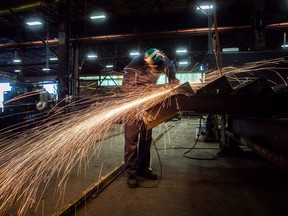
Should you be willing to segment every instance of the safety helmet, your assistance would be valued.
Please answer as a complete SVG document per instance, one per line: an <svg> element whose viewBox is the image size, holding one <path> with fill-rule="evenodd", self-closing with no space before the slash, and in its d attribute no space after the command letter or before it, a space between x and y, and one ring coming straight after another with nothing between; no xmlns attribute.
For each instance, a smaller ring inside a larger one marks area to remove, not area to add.
<svg viewBox="0 0 288 216"><path fill-rule="evenodd" d="M163 62L165 57L164 53L162 53L159 49L153 48L149 48L145 50L145 54L144 58L145 62L149 65L156 66L161 65Z"/></svg>

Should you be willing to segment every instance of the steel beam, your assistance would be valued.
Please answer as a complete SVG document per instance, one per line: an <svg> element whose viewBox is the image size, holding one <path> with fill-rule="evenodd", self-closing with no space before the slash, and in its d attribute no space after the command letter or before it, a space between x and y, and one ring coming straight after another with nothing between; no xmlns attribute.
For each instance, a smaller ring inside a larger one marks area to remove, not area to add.
<svg viewBox="0 0 288 216"><path fill-rule="evenodd" d="M280 116L280 117L288 114L288 104L284 101L288 99L282 95L266 96L240 95L219 95L208 94L204 95L193 95L189 97L180 94L177 98L182 112L190 112L210 114L219 114L241 116L264 117Z"/></svg>
<svg viewBox="0 0 288 216"><path fill-rule="evenodd" d="M231 131L226 131L225 134L228 138L229 139L230 138L236 141L237 142L247 146L249 148L261 156L265 158L280 168L288 171L288 157L272 150L268 147L264 145L257 143L248 138L242 137L244 136L239 136L239 134L235 134L230 132Z"/></svg>
<svg viewBox="0 0 288 216"><path fill-rule="evenodd" d="M100 182L96 182L93 184L88 188L81 193L78 198L64 206L62 209L56 211L52 216L62 216L69 215L73 214L78 207L82 206L82 204L86 202L85 201L91 197L91 198L95 198L101 192L111 183L124 171L124 164L121 164L105 176L103 178Z"/></svg>
<svg viewBox="0 0 288 216"><path fill-rule="evenodd" d="M270 119L248 118L239 118L233 117L230 121L232 132L235 136L240 136L244 138L252 141L255 143L261 144L264 147L274 152L288 157L288 147L287 143L288 137L288 121L285 119Z"/></svg>

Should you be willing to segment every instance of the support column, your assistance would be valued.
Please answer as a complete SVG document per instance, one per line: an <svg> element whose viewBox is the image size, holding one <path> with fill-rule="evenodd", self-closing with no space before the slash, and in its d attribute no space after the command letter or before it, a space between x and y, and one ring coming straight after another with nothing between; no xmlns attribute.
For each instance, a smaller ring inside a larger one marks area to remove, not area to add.
<svg viewBox="0 0 288 216"><path fill-rule="evenodd" d="M21 61L19 68L18 68L20 71L18 78L19 83L20 82L24 82L25 81L25 77L24 68L23 66L25 61L25 48L20 48L18 52L18 56Z"/></svg>
<svg viewBox="0 0 288 216"><path fill-rule="evenodd" d="M251 40L252 50L265 50L266 45L265 42L265 27L263 22L263 18L265 7L265 2L261 0L254 0L251 5L252 5L251 10L251 27L252 25Z"/></svg>
<svg viewBox="0 0 288 216"><path fill-rule="evenodd" d="M70 7L69 0L62 0L59 4L59 32L58 36L59 40L59 48L58 53L59 51L58 59L59 69L57 77L58 83L59 81L58 88L58 96L60 101L64 99L68 96L71 95L71 91L69 91L69 22L70 18L69 17Z"/></svg>
<svg viewBox="0 0 288 216"><path fill-rule="evenodd" d="M208 9L208 15L207 13L208 19L208 53L211 54L213 53L213 48L212 43L213 39L212 32L212 16L213 16L212 14L214 9Z"/></svg>
<svg viewBox="0 0 288 216"><path fill-rule="evenodd" d="M216 13L216 9L214 9L213 13L213 17L214 33L213 39L214 41L214 46L216 47L214 47L216 55L216 65L219 72L219 75L222 75L221 68L222 70L222 59L220 45L220 41L218 31L217 17Z"/></svg>
<svg viewBox="0 0 288 216"><path fill-rule="evenodd" d="M73 47L73 70L72 85L72 94L74 99L80 98L79 97L80 92L79 85L79 51L79 45L77 44L76 43Z"/></svg>

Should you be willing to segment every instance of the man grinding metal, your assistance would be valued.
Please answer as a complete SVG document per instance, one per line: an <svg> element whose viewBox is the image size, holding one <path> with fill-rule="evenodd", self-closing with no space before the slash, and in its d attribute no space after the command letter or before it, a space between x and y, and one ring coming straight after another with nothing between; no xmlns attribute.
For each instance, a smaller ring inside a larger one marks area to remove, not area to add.
<svg viewBox="0 0 288 216"><path fill-rule="evenodd" d="M132 122L125 123L124 128L124 135L125 141L124 154L125 170L127 174L127 187L134 188L138 187L136 175L137 176L152 180L157 180L157 174L154 173L150 167L150 149L152 141L152 129L147 129L143 120L136 120ZM161 74L164 74L168 77L169 83L179 84L179 80L176 77L176 69L174 63L162 52L158 49L154 48L147 48L144 52L136 57L124 68L123 87L125 91L130 91L134 89L143 87L146 85L156 85L158 79Z"/></svg>

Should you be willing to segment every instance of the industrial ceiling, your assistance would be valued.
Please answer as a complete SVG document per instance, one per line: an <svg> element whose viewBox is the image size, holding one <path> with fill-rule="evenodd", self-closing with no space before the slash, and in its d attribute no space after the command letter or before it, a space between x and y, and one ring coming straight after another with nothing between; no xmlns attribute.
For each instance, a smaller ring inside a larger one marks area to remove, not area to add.
<svg viewBox="0 0 288 216"><path fill-rule="evenodd" d="M72 1L58 0L35 1L13 0L0 0L0 72L6 73L33 79L33 77L56 77L60 69L59 60L66 62L69 68L74 62L72 48L79 47L79 55L78 64L80 74L98 74L108 69L104 65L113 64L112 71L120 72L131 59L129 53L132 49L140 51L146 47L154 46L158 47L177 62L181 57L176 56L175 50L180 47L188 48L189 61L192 66L203 60L208 48L207 39L209 15L206 11L196 10L197 6L209 3L213 4L216 12L217 23L221 48L238 47L240 51L275 50L280 50L287 27L288 17L287 19L288 2L279 0L233 0L205 1L179 0L175 1L169 0L76 0ZM67 53L69 53L64 60L59 48L64 33L68 41ZM26 20L39 17L43 24L39 27L25 25ZM90 16L96 12L104 12L107 18L103 21L90 20ZM85 57L90 53L97 54L97 59L92 61ZM255 46L256 39L265 40L264 45L259 42L260 46ZM13 59L21 57L21 62L15 63ZM59 61L51 61L50 57L57 57ZM46 66L50 71L42 71Z"/></svg>

